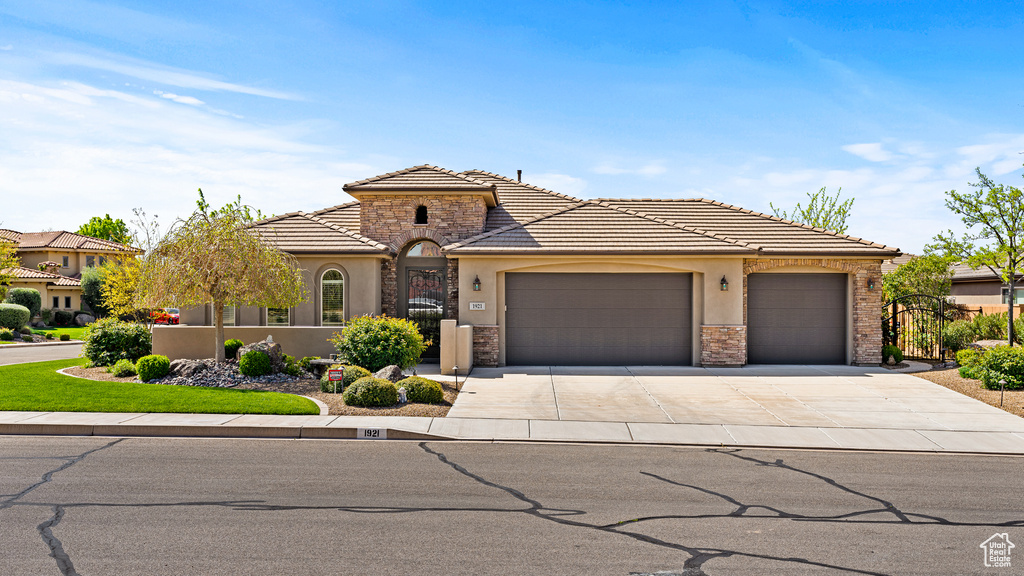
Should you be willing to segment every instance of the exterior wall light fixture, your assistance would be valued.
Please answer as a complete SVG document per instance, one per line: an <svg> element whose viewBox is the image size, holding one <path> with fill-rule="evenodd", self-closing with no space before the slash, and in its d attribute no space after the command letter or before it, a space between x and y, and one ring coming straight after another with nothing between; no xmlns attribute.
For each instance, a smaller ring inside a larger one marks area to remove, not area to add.
<svg viewBox="0 0 1024 576"><path fill-rule="evenodd" d="M875 279L871 277L868 277L867 282L867 287L869 291L873 291L875 288Z"/></svg>
<svg viewBox="0 0 1024 576"><path fill-rule="evenodd" d="M473 291L480 291L481 289L481 282L478 276L476 276L473 281Z"/></svg>
<svg viewBox="0 0 1024 576"><path fill-rule="evenodd" d="M728 282L724 274L720 282L721 291L728 291Z"/></svg>

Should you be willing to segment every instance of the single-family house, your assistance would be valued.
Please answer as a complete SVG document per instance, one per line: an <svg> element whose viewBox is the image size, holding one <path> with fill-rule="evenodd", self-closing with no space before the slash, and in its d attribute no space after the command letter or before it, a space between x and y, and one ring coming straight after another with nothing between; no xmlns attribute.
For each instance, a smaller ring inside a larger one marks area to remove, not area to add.
<svg viewBox="0 0 1024 576"><path fill-rule="evenodd" d="M295 212L260 221L255 226L282 249L296 256L311 289L308 302L285 310L242 308L229 310L228 323L235 326L340 327L350 318L371 313L415 319L436 347L427 353L444 357L446 346L470 350L472 365L680 365L735 366L751 363L878 364L880 360L881 262L899 255L898 249L705 199L579 199L478 169L459 173L425 164L347 184L343 189L356 200L312 212ZM210 309L182 310L182 324L210 325Z"/></svg>

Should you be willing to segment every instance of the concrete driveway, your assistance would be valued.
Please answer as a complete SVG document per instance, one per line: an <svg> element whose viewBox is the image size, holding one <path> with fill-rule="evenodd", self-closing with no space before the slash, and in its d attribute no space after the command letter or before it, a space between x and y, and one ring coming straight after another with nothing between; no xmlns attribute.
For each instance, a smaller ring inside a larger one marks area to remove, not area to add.
<svg viewBox="0 0 1024 576"><path fill-rule="evenodd" d="M1023 419L920 378L883 369L842 366L750 366L732 369L675 367L521 367L473 369L448 417L610 422L879 429L1024 432Z"/></svg>

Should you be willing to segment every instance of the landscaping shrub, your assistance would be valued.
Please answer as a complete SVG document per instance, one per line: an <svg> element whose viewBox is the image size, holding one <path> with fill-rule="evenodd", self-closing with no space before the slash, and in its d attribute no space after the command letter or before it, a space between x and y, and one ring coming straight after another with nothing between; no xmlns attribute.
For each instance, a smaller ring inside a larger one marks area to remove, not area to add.
<svg viewBox="0 0 1024 576"><path fill-rule="evenodd" d="M40 314L41 320L48 325L50 324L53 317L53 311L50 309L41 309Z"/></svg>
<svg viewBox="0 0 1024 576"><path fill-rule="evenodd" d="M71 325L74 319L74 314L72 311L64 310L55 310L54 315L54 324L57 326L67 326Z"/></svg>
<svg viewBox="0 0 1024 576"><path fill-rule="evenodd" d="M1018 344L1024 342L1024 316L1019 315L1014 318L1014 326L1015 340Z"/></svg>
<svg viewBox="0 0 1024 576"><path fill-rule="evenodd" d="M398 402L397 386L390 381L371 377L365 377L359 379L345 389L343 399L346 405L370 407L377 406L392 406Z"/></svg>
<svg viewBox="0 0 1024 576"><path fill-rule="evenodd" d="M344 328L341 334L336 334L330 339L346 363L362 366L373 372L390 365L397 365L403 369L416 365L425 347L423 338L416 324L404 319L385 317L362 316L354 319Z"/></svg>
<svg viewBox="0 0 1024 576"><path fill-rule="evenodd" d="M86 329L82 354L95 366L108 366L123 358L135 361L151 353L152 349L152 336L149 330L143 325L120 321L115 318L106 318L97 321Z"/></svg>
<svg viewBox="0 0 1024 576"><path fill-rule="evenodd" d="M31 342L35 341L31 333L27 334L22 334L21 337L22 341L27 342Z"/></svg>
<svg viewBox="0 0 1024 576"><path fill-rule="evenodd" d="M18 304L4 303L0 303L0 327L7 328L13 331L17 331L28 323L31 317L31 313L27 307Z"/></svg>
<svg viewBox="0 0 1024 576"><path fill-rule="evenodd" d="M893 345L885 345L882 349L882 357L883 363L887 363L889 358L889 357L893 357L897 365L903 361L903 353L897 346Z"/></svg>
<svg viewBox="0 0 1024 576"><path fill-rule="evenodd" d="M984 355L984 351L973 348L967 348L956 352L956 361L959 366L958 372L961 377L972 379L980 379L982 367L981 365Z"/></svg>
<svg viewBox="0 0 1024 576"><path fill-rule="evenodd" d="M120 359L106 370L108 372L117 377L125 377L137 375L136 367L134 363L127 359Z"/></svg>
<svg viewBox="0 0 1024 576"><path fill-rule="evenodd" d="M44 336L46 340L53 340L54 338L54 334L50 332L46 332Z"/></svg>
<svg viewBox="0 0 1024 576"><path fill-rule="evenodd" d="M966 320L957 320L945 325L942 334L942 342L944 347L948 348L954 352L965 348L975 341L975 332L973 323Z"/></svg>
<svg viewBox="0 0 1024 576"><path fill-rule="evenodd" d="M169 371L170 365L169 359L165 356L161 355L148 355L138 359L136 365L136 369L141 381L146 382L161 378L167 375Z"/></svg>
<svg viewBox="0 0 1024 576"><path fill-rule="evenodd" d="M299 362L299 367L303 370L307 372L313 372L312 368L311 361L320 359L320 357L311 357L307 356L302 358Z"/></svg>
<svg viewBox="0 0 1024 576"><path fill-rule="evenodd" d="M66 334L60 334L59 339L61 341L70 341L70 335L65 333Z"/></svg>
<svg viewBox="0 0 1024 576"><path fill-rule="evenodd" d="M32 335L33 332L32 329L27 326L24 326L18 330L22 335Z"/></svg>
<svg viewBox="0 0 1024 576"><path fill-rule="evenodd" d="M225 348L225 357L228 359L235 359L237 354L238 350L244 345L242 341L237 339L230 339L225 342L224 346Z"/></svg>
<svg viewBox="0 0 1024 576"><path fill-rule="evenodd" d="M337 391L343 391L345 387L349 386L359 379L373 375L370 371L358 366L349 365L344 367L343 380L337 387ZM329 371L325 371L321 379L321 392L335 392L335 383L329 380ZM334 364L329 369L337 369L342 368L342 364Z"/></svg>
<svg viewBox="0 0 1024 576"><path fill-rule="evenodd" d="M239 370L243 375L256 377L272 373L272 367L269 355L260 350L250 350L243 355L239 361Z"/></svg>
<svg viewBox="0 0 1024 576"><path fill-rule="evenodd" d="M0 327L0 341L14 341L14 332L8 328Z"/></svg>
<svg viewBox="0 0 1024 576"><path fill-rule="evenodd" d="M42 301L39 291L31 288L10 288L4 301L8 303L21 305L29 309L30 313L30 318L40 314Z"/></svg>
<svg viewBox="0 0 1024 576"><path fill-rule="evenodd" d="M989 350L985 353L981 362L983 369L981 373L982 386L989 389L1000 389L999 380L1006 379L1005 389L1014 390L1024 388L1024 348L1016 347L1000 346Z"/></svg>
<svg viewBox="0 0 1024 576"><path fill-rule="evenodd" d="M436 404L444 401L444 396L442 387L440 383L429 379L417 376L412 376L395 383L398 388L405 387L408 402L413 402L431 404Z"/></svg>
<svg viewBox="0 0 1024 576"><path fill-rule="evenodd" d="M294 357L286 354L283 355L283 360L285 364L283 371L286 375L298 377L301 373L301 370L299 366Z"/></svg>
<svg viewBox="0 0 1024 576"><path fill-rule="evenodd" d="M973 321L976 336L978 340L996 340L1008 338L1006 333L1008 320L1007 312L999 314L982 314L975 317Z"/></svg>

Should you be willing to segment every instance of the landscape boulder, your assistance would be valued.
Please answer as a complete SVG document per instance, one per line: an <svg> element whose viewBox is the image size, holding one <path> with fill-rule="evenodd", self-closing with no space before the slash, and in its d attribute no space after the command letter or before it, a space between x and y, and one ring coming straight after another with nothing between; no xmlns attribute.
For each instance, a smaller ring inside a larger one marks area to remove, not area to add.
<svg viewBox="0 0 1024 576"><path fill-rule="evenodd" d="M169 370L169 374L174 376L191 377L201 372L205 371L208 367L206 363L202 360L182 359L177 359L170 362Z"/></svg>
<svg viewBox="0 0 1024 576"><path fill-rule="evenodd" d="M397 382L405 378L401 368L396 365L388 365L372 375L376 378L387 380L393 383Z"/></svg>
<svg viewBox="0 0 1024 576"><path fill-rule="evenodd" d="M273 372L278 373L282 372L285 368L285 363L283 359L283 353L280 345L270 339L241 346L237 353L237 358L240 359L248 352L252 350L258 350L262 351L268 355L270 359Z"/></svg>
<svg viewBox="0 0 1024 576"><path fill-rule="evenodd" d="M92 323L96 321L96 319L94 316L87 314L80 314L74 317L74 323L79 326L85 326Z"/></svg>

